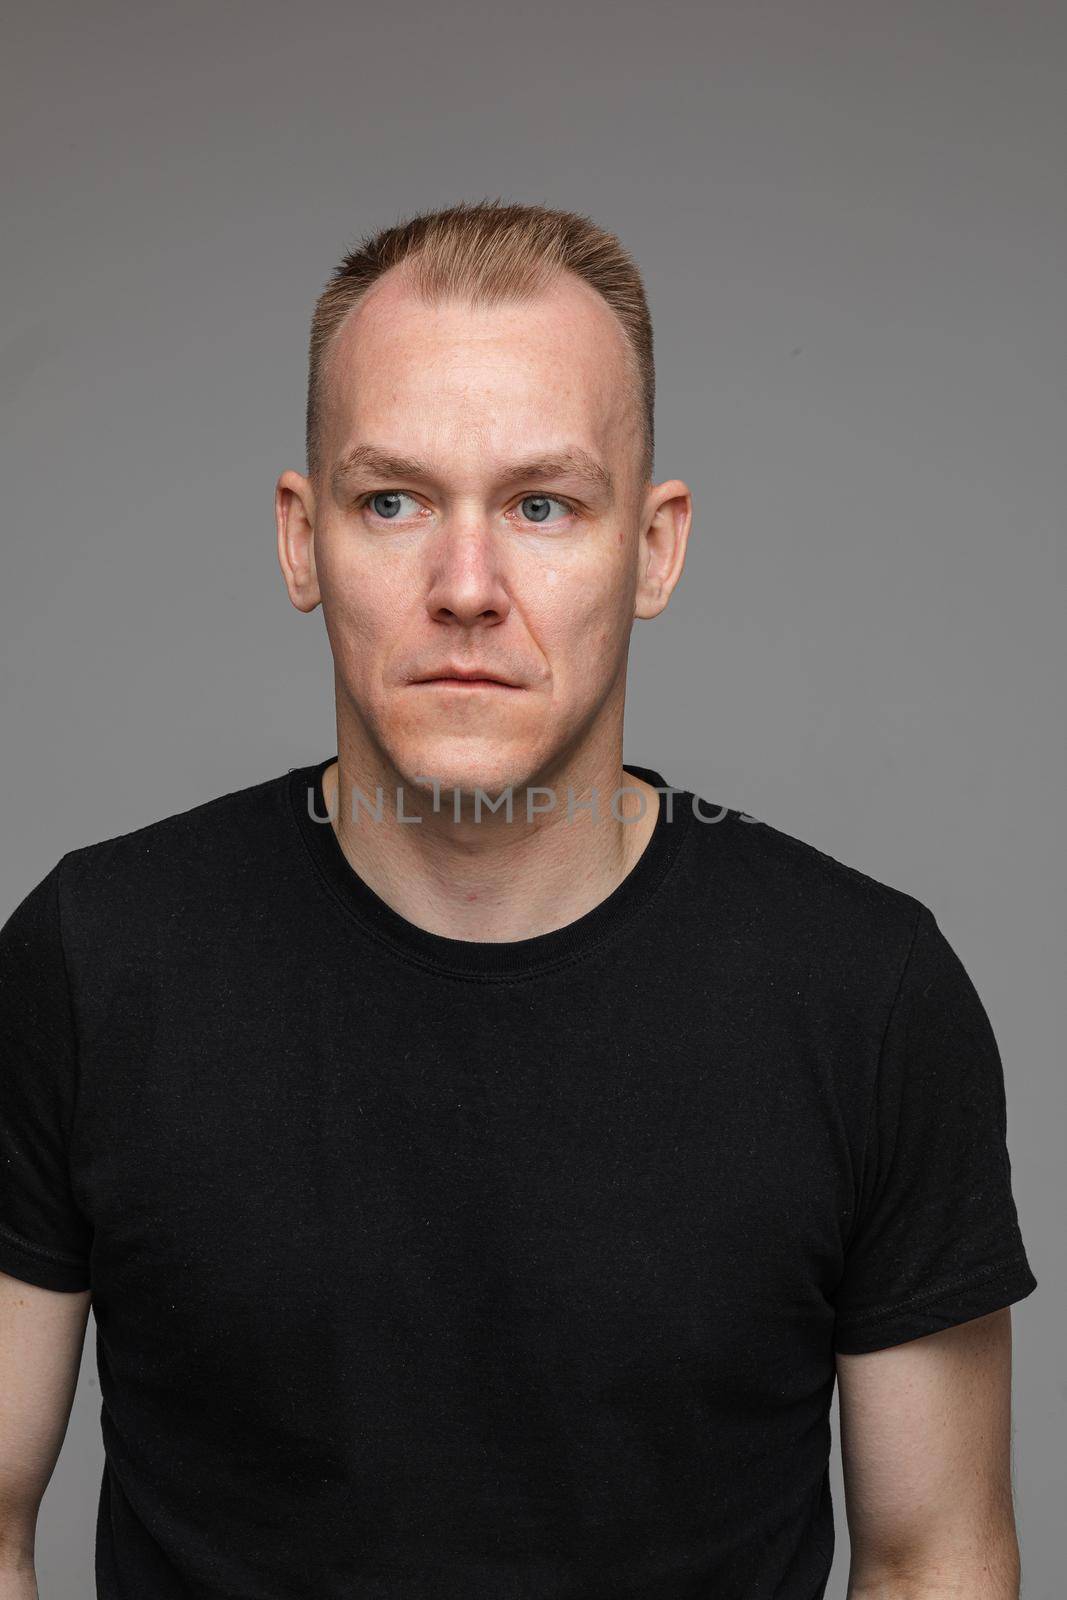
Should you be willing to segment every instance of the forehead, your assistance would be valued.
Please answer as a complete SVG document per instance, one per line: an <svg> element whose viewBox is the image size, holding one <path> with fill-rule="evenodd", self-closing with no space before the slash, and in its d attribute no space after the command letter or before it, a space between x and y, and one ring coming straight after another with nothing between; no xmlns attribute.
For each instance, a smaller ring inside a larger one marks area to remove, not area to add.
<svg viewBox="0 0 1067 1600"><path fill-rule="evenodd" d="M409 445L414 432L424 450L450 435L478 441L487 450L550 442L563 435L605 452L624 446L633 424L635 389L630 348L619 320L599 294L575 275L565 272L546 290L529 299L475 307L459 296L428 304L413 293L397 268L377 283L344 321L331 346L325 375L334 454L351 438L384 435L392 445Z"/></svg>

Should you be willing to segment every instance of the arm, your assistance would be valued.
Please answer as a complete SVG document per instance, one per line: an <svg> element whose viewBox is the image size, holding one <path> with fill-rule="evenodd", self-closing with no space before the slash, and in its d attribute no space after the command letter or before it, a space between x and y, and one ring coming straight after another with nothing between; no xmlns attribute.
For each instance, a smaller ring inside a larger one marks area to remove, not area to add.
<svg viewBox="0 0 1067 1600"><path fill-rule="evenodd" d="M33 1558L38 1508L55 1466L65 1436L77 1382L91 1297L90 1291L62 1292L41 1288L0 1271L0 1600L38 1600Z"/></svg>
<svg viewBox="0 0 1067 1600"><path fill-rule="evenodd" d="M842 1454L847 1519L852 1550L847 1600L1019 1600L1019 1560L1011 1479L1011 1313L1008 1308L897 1345L861 1354L837 1354Z"/></svg>

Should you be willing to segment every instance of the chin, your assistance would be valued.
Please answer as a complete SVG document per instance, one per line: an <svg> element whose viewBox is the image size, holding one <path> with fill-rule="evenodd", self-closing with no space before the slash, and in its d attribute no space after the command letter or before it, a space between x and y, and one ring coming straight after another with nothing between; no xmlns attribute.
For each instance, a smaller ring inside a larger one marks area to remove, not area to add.
<svg viewBox="0 0 1067 1600"><path fill-rule="evenodd" d="M491 800L510 785L515 791L515 803L522 799L520 791L533 777L540 765L541 750L521 746L505 738L467 736L461 739L454 736L420 741L391 753L394 764L402 776L405 786L432 797L434 779L440 784L443 806L450 803L453 789L467 795L479 790Z"/></svg>

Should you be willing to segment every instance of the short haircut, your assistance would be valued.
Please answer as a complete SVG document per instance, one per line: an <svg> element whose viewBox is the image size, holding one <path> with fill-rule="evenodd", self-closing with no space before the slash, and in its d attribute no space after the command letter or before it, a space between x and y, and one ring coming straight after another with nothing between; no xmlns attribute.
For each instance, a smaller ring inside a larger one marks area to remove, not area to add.
<svg viewBox="0 0 1067 1600"><path fill-rule="evenodd" d="M321 442L327 358L335 337L346 316L378 279L402 261L414 292L430 304L453 295L482 306L530 298L549 288L562 271L572 272L598 292L618 318L627 341L641 436L641 482L651 483L653 467L655 382L651 320L641 273L616 236L576 212L510 203L498 199L467 203L416 215L364 238L344 256L315 305L310 335L306 427L307 475L314 482L322 473Z"/></svg>

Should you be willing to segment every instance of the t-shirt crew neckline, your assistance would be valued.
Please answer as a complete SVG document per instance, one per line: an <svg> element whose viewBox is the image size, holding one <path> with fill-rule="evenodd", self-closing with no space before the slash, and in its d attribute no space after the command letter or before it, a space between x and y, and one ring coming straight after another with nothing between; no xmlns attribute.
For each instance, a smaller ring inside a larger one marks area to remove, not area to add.
<svg viewBox="0 0 1067 1600"><path fill-rule="evenodd" d="M572 962L593 950L618 931L651 900L677 858L693 823L690 792L675 789L670 796L661 792L658 815L651 836L631 870L605 899L565 926L532 937L510 941L465 940L436 934L412 923L383 901L349 863L327 814L321 778L336 757L336 753L312 765L290 769L289 794L296 825L325 887L367 931L405 957L454 976L491 981L521 978ZM670 787L656 770L625 761L622 769L664 791ZM613 803L610 795L600 797L601 814Z"/></svg>

